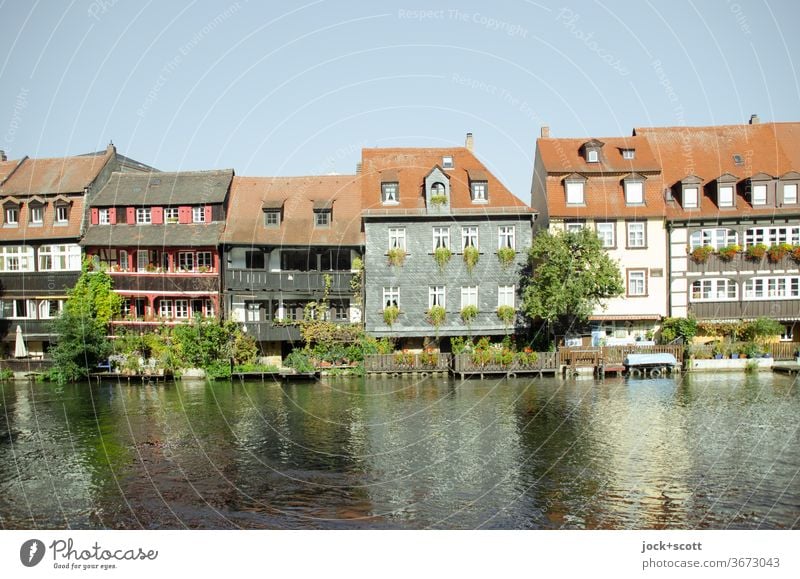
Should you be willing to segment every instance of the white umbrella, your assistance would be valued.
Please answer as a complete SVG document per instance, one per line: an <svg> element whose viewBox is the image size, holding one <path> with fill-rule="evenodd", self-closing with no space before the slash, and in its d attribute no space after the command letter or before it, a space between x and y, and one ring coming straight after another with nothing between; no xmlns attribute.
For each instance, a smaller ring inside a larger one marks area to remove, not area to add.
<svg viewBox="0 0 800 579"><path fill-rule="evenodd" d="M16 337L15 352L14 356L17 358L23 358L28 356L28 352L25 344L21 326L18 324L16 331Z"/></svg>

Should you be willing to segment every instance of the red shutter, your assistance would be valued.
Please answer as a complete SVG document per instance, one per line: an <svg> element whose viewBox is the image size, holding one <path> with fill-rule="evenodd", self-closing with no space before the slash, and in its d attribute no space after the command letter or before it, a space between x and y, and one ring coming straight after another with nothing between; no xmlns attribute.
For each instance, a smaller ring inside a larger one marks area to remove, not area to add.
<svg viewBox="0 0 800 579"><path fill-rule="evenodd" d="M151 218L152 224L163 224L163 207L152 207L151 212Z"/></svg>
<svg viewBox="0 0 800 579"><path fill-rule="evenodd" d="M99 222L99 212L98 208L91 208L91 224L96 226Z"/></svg>
<svg viewBox="0 0 800 579"><path fill-rule="evenodd" d="M113 207L109 209L110 215L110 223L114 226L117 222L117 207Z"/></svg>
<svg viewBox="0 0 800 579"><path fill-rule="evenodd" d="M209 224L212 220L212 209L210 205L206 205L208 206L205 206L205 222Z"/></svg>
<svg viewBox="0 0 800 579"><path fill-rule="evenodd" d="M135 208L133 207L127 207L127 223L130 224L134 224L136 223L135 214Z"/></svg>
<svg viewBox="0 0 800 579"><path fill-rule="evenodd" d="M187 206L179 206L179 224L188 224L192 222L191 208Z"/></svg>

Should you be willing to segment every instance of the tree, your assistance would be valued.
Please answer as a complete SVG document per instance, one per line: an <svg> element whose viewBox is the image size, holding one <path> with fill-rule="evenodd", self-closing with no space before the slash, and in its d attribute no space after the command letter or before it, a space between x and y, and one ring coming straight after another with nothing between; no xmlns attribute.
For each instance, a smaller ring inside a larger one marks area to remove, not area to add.
<svg viewBox="0 0 800 579"><path fill-rule="evenodd" d="M523 280L523 311L529 318L542 320L566 330L578 322L585 321L602 300L620 296L625 290L617 262L611 259L602 247L601 241L593 231L584 228L576 232L561 231L554 233L545 230L537 234L529 251L530 278Z"/></svg>
<svg viewBox="0 0 800 579"><path fill-rule="evenodd" d="M87 377L91 369L108 356L111 351L111 344L107 336L109 323L113 317L119 313L122 299L119 295L113 292L113 281L105 271L92 271L93 265L88 261L84 261L81 274L75 286L67 292L68 296L61 316L54 321L53 331L59 337L49 352L55 363L51 375L59 382L75 381Z"/></svg>

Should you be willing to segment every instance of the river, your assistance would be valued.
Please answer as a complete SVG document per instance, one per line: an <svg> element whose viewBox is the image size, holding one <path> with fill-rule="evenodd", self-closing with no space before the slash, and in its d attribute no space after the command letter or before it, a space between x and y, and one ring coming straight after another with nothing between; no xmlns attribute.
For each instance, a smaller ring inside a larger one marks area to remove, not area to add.
<svg viewBox="0 0 800 579"><path fill-rule="evenodd" d="M740 529L800 527L800 398L797 380L784 375L759 374L690 375L678 379L622 380L499 379L459 381L447 378L333 379L318 383L247 382L69 385L2 383L0 387L0 527L6 529L61 528L158 529L207 528L307 529L311 528L606 529Z"/></svg>

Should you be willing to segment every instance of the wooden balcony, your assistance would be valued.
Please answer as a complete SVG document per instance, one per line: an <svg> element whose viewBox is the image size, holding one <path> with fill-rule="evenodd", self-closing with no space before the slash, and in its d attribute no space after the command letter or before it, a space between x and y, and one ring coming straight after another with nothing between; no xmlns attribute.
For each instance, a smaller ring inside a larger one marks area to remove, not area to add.
<svg viewBox="0 0 800 579"><path fill-rule="evenodd" d="M800 265L788 255L784 256L778 263L770 262L766 255L757 261L748 259L744 253L740 252L728 261L722 259L716 254L711 254L705 262L697 262L689 256L688 261L688 272L717 273L735 273L743 271L752 271L797 270Z"/></svg>
<svg viewBox="0 0 800 579"><path fill-rule="evenodd" d="M761 317L768 317L776 319L794 319L800 316L800 300L782 300L742 301L714 302L689 302L689 312L698 319L749 319Z"/></svg>
<svg viewBox="0 0 800 579"><path fill-rule="evenodd" d="M272 321L264 321L260 322L246 322L242 324L243 328L249 336L253 337L257 342L276 341L301 342L301 336L299 327L295 325L274 325Z"/></svg>
<svg viewBox="0 0 800 579"><path fill-rule="evenodd" d="M71 271L67 272L5 272L0 274L0 292L7 294L11 291L15 293L24 292L39 295L64 295L65 290L74 287L80 275L80 271Z"/></svg>
<svg viewBox="0 0 800 579"><path fill-rule="evenodd" d="M313 294L322 294L325 287L325 276L330 276L331 280L330 292L334 294L352 294L353 290L350 285L353 275L351 271L311 272L304 272L290 271L274 272L251 270L228 270L225 274L225 290L230 291L266 291L297 292Z"/></svg>
<svg viewBox="0 0 800 579"><path fill-rule="evenodd" d="M215 273L196 273L184 274L162 273L122 273L112 272L111 276L114 283L114 289L118 291L138 291L151 293L172 292L205 292L211 294L219 293L220 276Z"/></svg>
<svg viewBox="0 0 800 579"><path fill-rule="evenodd" d="M16 327L19 325L22 329L23 334L26 340L35 339L49 340L55 336L51 330L54 320L22 319L0 319L0 340L7 341L13 341L16 337Z"/></svg>

